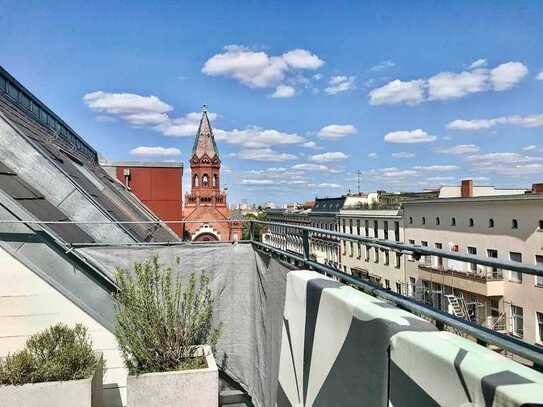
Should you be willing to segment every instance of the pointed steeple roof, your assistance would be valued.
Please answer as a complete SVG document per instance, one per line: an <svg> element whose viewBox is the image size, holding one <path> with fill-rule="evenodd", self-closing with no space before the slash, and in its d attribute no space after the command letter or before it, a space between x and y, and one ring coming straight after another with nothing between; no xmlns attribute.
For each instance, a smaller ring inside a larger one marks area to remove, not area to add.
<svg viewBox="0 0 543 407"><path fill-rule="evenodd" d="M219 156L218 149L215 142L212 129L209 120L207 113L207 106L203 105L202 115L192 152L192 154L200 158L205 154L207 154L209 158L213 158L215 156Z"/></svg>

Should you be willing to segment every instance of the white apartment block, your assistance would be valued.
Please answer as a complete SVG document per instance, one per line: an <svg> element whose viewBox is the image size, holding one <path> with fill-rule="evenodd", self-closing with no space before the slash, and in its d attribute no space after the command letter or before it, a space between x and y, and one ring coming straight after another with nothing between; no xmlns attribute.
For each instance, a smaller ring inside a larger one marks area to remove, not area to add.
<svg viewBox="0 0 543 407"><path fill-rule="evenodd" d="M457 197L407 201L403 203L404 240L408 243L464 253L543 266L543 194L535 193L494 196L473 196L468 183L466 197ZM467 318L491 328L504 331L529 342L543 345L543 278L526 274L431 256L424 256L419 260L409 259L406 263L406 274L417 278L415 294L419 299L455 314L452 302L456 298L460 300L464 312Z"/></svg>

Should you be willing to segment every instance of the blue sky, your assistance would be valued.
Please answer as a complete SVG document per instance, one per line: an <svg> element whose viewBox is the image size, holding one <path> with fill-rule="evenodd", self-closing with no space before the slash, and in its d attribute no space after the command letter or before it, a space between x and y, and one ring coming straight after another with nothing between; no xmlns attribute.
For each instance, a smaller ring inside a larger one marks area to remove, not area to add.
<svg viewBox="0 0 543 407"><path fill-rule="evenodd" d="M455 184L463 177L473 177L477 185L526 186L543 178L543 4L539 2L464 1L452 2L281 2L277 1L201 2L20 2L0 0L0 63L63 118L108 159L120 160L188 160L201 104L209 106L223 162L223 185L228 185L230 203L245 199L259 203L269 200L279 203L356 191L356 169L361 171L361 190L420 190L445 184Z"/></svg>

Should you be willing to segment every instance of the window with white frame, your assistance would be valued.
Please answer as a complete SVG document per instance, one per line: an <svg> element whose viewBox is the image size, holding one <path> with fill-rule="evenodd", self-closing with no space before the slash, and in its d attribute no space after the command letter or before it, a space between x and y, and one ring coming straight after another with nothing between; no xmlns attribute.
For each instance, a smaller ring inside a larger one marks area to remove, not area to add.
<svg viewBox="0 0 543 407"><path fill-rule="evenodd" d="M410 253L409 257L409 261L415 261L415 259L412 253L411 255ZM408 244L415 245L415 240L410 239L409 242L410 243Z"/></svg>
<svg viewBox="0 0 543 407"><path fill-rule="evenodd" d="M436 264L437 268L442 269L443 267L443 258L440 256L436 256ZM435 248L438 249L442 249L443 247L442 243L436 242L435 244Z"/></svg>
<svg viewBox="0 0 543 407"><path fill-rule="evenodd" d="M477 248L475 247L468 247L467 250L468 250L468 254L472 255L476 255L477 253ZM469 269L471 270L469 271L476 272L477 270L477 264L475 263L470 263Z"/></svg>
<svg viewBox="0 0 543 407"><path fill-rule="evenodd" d="M433 256L426 255L422 257L425 265L430 266L431 266L431 257ZM428 242L426 241L421 241L421 245L424 247L426 247L428 246Z"/></svg>
<svg viewBox="0 0 543 407"><path fill-rule="evenodd" d="M409 277L408 294L408 296L413 297L415 294L415 289L416 281L415 277Z"/></svg>
<svg viewBox="0 0 543 407"><path fill-rule="evenodd" d="M396 291L398 294L402 294L401 283L397 282L396 283Z"/></svg>
<svg viewBox="0 0 543 407"><path fill-rule="evenodd" d="M374 248L374 261L375 263L379 263L379 248L375 247Z"/></svg>
<svg viewBox="0 0 543 407"><path fill-rule="evenodd" d="M523 336L523 308L515 305L511 304L511 332L515 335L522 338Z"/></svg>
<svg viewBox="0 0 543 407"><path fill-rule="evenodd" d="M537 328L536 332L537 336L536 340L539 344L543 344L543 312L536 312L536 320Z"/></svg>
<svg viewBox="0 0 543 407"><path fill-rule="evenodd" d="M521 273L517 271L510 270L510 281L517 282L522 282L522 273ZM513 262L522 262L522 254L517 252L510 252L510 260Z"/></svg>
<svg viewBox="0 0 543 407"><path fill-rule="evenodd" d="M539 266L543 267L543 255L536 255L535 258L536 265ZM543 287L543 276L535 276L536 280L536 286L541 287Z"/></svg>
<svg viewBox="0 0 543 407"><path fill-rule="evenodd" d="M401 253L395 253L395 266L398 270L401 266Z"/></svg>
<svg viewBox="0 0 543 407"><path fill-rule="evenodd" d="M385 265L389 265L390 260L389 259L389 252L390 251L386 250L384 252L384 263Z"/></svg>

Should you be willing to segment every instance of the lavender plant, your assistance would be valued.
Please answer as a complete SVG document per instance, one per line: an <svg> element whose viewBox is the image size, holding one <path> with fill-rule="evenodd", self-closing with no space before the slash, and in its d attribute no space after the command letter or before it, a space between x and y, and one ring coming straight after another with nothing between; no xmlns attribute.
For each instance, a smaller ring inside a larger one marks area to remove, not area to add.
<svg viewBox="0 0 543 407"><path fill-rule="evenodd" d="M116 337L122 352L125 363L131 374L139 374L153 372L161 372L205 367L205 358L196 356L196 345L211 344L214 350L221 333L222 325L212 328L213 308L213 301L208 278L203 272L198 277L193 272L184 287L180 279L173 276L172 268L161 264L158 256L154 256L141 263L135 263L132 271L120 268L116 269L116 281L120 289L114 296L114 304L117 320Z"/></svg>

